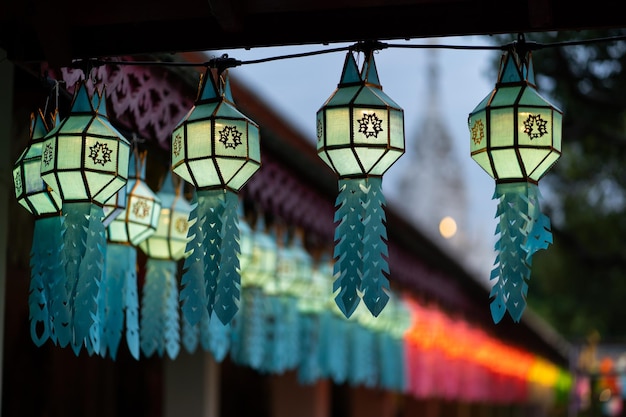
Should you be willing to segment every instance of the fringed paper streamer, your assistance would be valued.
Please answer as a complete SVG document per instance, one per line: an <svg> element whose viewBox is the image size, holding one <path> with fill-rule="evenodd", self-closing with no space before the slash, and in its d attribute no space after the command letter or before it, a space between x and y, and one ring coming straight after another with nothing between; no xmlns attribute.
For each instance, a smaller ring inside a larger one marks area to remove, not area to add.
<svg viewBox="0 0 626 417"><path fill-rule="evenodd" d="M225 324L229 323L238 310L238 301L240 296L239 247L238 207L239 203L238 195L230 191L221 189L197 190L197 207L194 211L196 221L190 229L189 233L191 238L190 245L194 251L203 251L204 276L206 291L206 307L210 313L216 310L216 316ZM193 325L198 319L195 305L199 305L202 301L199 295L195 293L197 285L199 268L185 270L185 275L190 274L189 278L184 276L185 286L193 281L197 284L189 291L184 292L185 301L183 305L185 314L192 314L188 319ZM194 259L201 259L197 254L191 253ZM191 307L184 305L192 300Z"/></svg>
<svg viewBox="0 0 626 417"><path fill-rule="evenodd" d="M319 333L320 327L319 316L312 314L301 314L299 317L300 343L299 362L297 372L299 384L308 385L314 384L317 380L321 378L321 370L319 365L320 337Z"/></svg>
<svg viewBox="0 0 626 417"><path fill-rule="evenodd" d="M266 354L268 333L266 321L266 298L261 288L255 287L247 287L242 295L242 304L240 313L235 317L239 317L237 325L237 331L233 340L233 345L235 356L234 358L236 362L243 365L247 365L254 369L260 370L263 366Z"/></svg>
<svg viewBox="0 0 626 417"><path fill-rule="evenodd" d="M366 182L367 186L367 192L363 202L363 275L361 283L362 299L371 313L377 317L388 302L390 288L388 279L389 271L387 259L388 257L385 208L385 200L382 190L382 177L369 177Z"/></svg>
<svg viewBox="0 0 626 417"><path fill-rule="evenodd" d="M31 274L29 301L29 310L31 337L36 346L41 346L49 339L63 347L67 345L71 339L70 316L68 297L65 285L65 273L62 262L63 241L62 236L62 219L58 214L48 217L42 217L35 220L30 262Z"/></svg>
<svg viewBox="0 0 626 417"><path fill-rule="evenodd" d="M221 213L222 219L221 223L222 229L221 233L220 260L219 271L215 296L215 301L213 308L215 315L224 324L228 324L237 312L240 295L240 289L239 256L240 252L239 239L239 217L238 210L239 202L238 195L230 191L226 190L224 196L223 209Z"/></svg>
<svg viewBox="0 0 626 417"><path fill-rule="evenodd" d="M349 354L350 356L349 344L350 322L340 317L337 317L329 313L330 317L326 331L327 333L323 347L328 375L336 384L341 384L347 381L349 373Z"/></svg>
<svg viewBox="0 0 626 417"><path fill-rule="evenodd" d="M100 350L100 321L97 302L103 273L106 242L105 229L102 221L104 214L101 206L89 203L71 203L63 205L62 210L65 216L64 249L66 256L66 272L67 286L70 298L71 325L73 332L72 347L77 356L83 343L90 355Z"/></svg>
<svg viewBox="0 0 626 417"><path fill-rule="evenodd" d="M143 289L141 308L141 318L140 341L141 350L148 358L156 352L161 358L166 351L170 359L175 359L179 352L180 346L178 300L178 289L176 275L175 263L149 258L146 264L146 278Z"/></svg>
<svg viewBox="0 0 626 417"><path fill-rule="evenodd" d="M132 262L136 259L136 250L132 254L129 250L128 255L134 259L128 260L128 265L134 264L125 275L124 290L123 294L126 328L125 336L128 348L133 358L139 360L140 350L139 308L139 298L137 280L137 271L136 262Z"/></svg>
<svg viewBox="0 0 626 417"><path fill-rule="evenodd" d="M335 248L334 253L335 263L334 272L337 277L333 286L333 293L340 289L335 299L338 306L347 319L353 314L360 301L359 294L363 293L363 299L367 307L374 316L378 316L388 301L389 282L385 274L389 274L387 259L386 231L384 207L385 201L382 191L382 177L370 177L369 178L343 179L339 181L339 193L336 202L335 222L339 223L335 231Z"/></svg>
<svg viewBox="0 0 626 417"><path fill-rule="evenodd" d="M203 335L203 347L213 355L214 359L218 362L223 361L229 351L231 344L231 323L223 324L216 316L214 311L208 324L208 334ZM207 344L205 347L205 341Z"/></svg>
<svg viewBox="0 0 626 417"><path fill-rule="evenodd" d="M507 310L515 322L519 322L526 305L526 299L531 272L532 256L537 250L546 248L552 241L549 220L541 212L539 208L539 195L537 186L531 183L523 182L497 184L494 199L499 199L498 207L496 216L499 220L496 230L499 239L495 247L497 255L490 279L495 282L490 293L492 300L490 307L493 320L498 324Z"/></svg>
<svg viewBox="0 0 626 417"><path fill-rule="evenodd" d="M221 189L212 189L210 190L197 190L197 197L198 204L197 213L198 217L204 217L202 232L202 247L204 251L204 272L208 312L211 314L214 308L218 276L220 271L222 239L225 190Z"/></svg>
<svg viewBox="0 0 626 417"><path fill-rule="evenodd" d="M204 237L206 226L206 215L205 208L199 208L197 193L194 193L192 204L193 208L190 214L188 235L189 241L187 245L182 277L181 284L180 300L182 303L182 312L185 318L191 326L195 326L202 319L205 309L209 314L207 295L207 286L205 280L205 257Z"/></svg>
<svg viewBox="0 0 626 417"><path fill-rule="evenodd" d="M283 318L285 322L286 358L286 369L295 369L298 365L300 354L300 323L298 305L298 300L294 297L291 296L283 298Z"/></svg>
<svg viewBox="0 0 626 417"><path fill-rule="evenodd" d="M355 386L362 385L369 388L376 386L378 379L378 370L376 358L378 354L376 347L374 333L368 329L360 325L351 323L350 340L350 351L349 380L350 384Z"/></svg>
<svg viewBox="0 0 626 417"><path fill-rule="evenodd" d="M276 295L269 295L266 299L268 309L266 314L267 338L267 348L265 351L265 359L263 369L268 372L278 373L282 373L287 370L288 343L287 338L287 321L284 314L284 304L280 297Z"/></svg>
<svg viewBox="0 0 626 417"><path fill-rule="evenodd" d="M360 301L358 293L361 289L361 281L363 273L362 256L362 247L363 231L361 199L361 187L365 185L365 179L348 179L339 181L339 194L335 202L336 209L334 221L339 223L335 229L334 268L334 273L337 277L333 285L333 292L340 290L335 299L337 305L346 317L350 317L354 312Z"/></svg>
<svg viewBox="0 0 626 417"><path fill-rule="evenodd" d="M189 354L193 354L197 350L199 343L199 336L201 323L194 325L190 324L185 315L183 314L181 318L182 326L182 343L184 348Z"/></svg>
<svg viewBox="0 0 626 417"><path fill-rule="evenodd" d="M400 392L404 392L405 388L405 379L404 375L405 371L404 360L404 348L402 339L395 338L389 332L379 332L377 336L380 376L380 386L388 390Z"/></svg>
<svg viewBox="0 0 626 417"><path fill-rule="evenodd" d="M106 262L106 272L99 301L103 309L102 337L100 355L105 356L109 354L111 358L115 360L123 333L125 336L128 348L131 354L135 359L139 359L139 338L138 307L136 252L136 248L130 245L110 243L107 245Z"/></svg>

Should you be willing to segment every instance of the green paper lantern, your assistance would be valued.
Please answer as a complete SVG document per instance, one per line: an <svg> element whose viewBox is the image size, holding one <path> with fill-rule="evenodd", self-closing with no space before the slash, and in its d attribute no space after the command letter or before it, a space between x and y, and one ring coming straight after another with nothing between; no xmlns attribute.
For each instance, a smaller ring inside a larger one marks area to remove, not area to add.
<svg viewBox="0 0 626 417"><path fill-rule="evenodd" d="M35 216L54 215L59 215L61 208L61 199L59 195L51 190L42 179L40 174L41 164L41 158L45 137L49 132L44 116L40 110L36 113L31 114L30 131L30 140L28 146L22 153L14 164L13 173L14 187L15 193L18 203ZM52 118L56 121L56 113Z"/></svg>
<svg viewBox="0 0 626 417"><path fill-rule="evenodd" d="M148 256L156 259L179 260L184 257L188 240L187 236L189 228L189 218L192 210L192 206L185 198L183 191L183 182L180 180L175 188L172 175L169 171L160 190L157 194L161 201L162 205L157 228L155 233L139 244L140 249Z"/></svg>
<svg viewBox="0 0 626 417"><path fill-rule="evenodd" d="M373 176L382 176L404 152L404 126L403 109L384 93L377 74L373 53L369 53L360 73L353 54L349 52L346 57L341 79L336 90L317 113L317 151L320 158L337 173L339 178Z"/></svg>
<svg viewBox="0 0 626 417"><path fill-rule="evenodd" d="M260 152L259 129L257 124L237 110L233 101L229 81L227 74L220 78L223 87L218 90L210 69L202 79L198 99L193 107L172 133L172 168L174 172L198 189L227 188L237 192L260 167Z"/></svg>
<svg viewBox="0 0 626 417"><path fill-rule="evenodd" d="M470 142L471 157L491 176L499 182L526 181L537 183L558 159L561 154L562 120L562 112L539 94L537 90L530 51L520 55L513 51L503 53L496 87L492 92L479 103L469 116Z"/></svg>
<svg viewBox="0 0 626 417"><path fill-rule="evenodd" d="M94 96L94 103L89 97L84 81L80 81L77 88L70 114L47 135L43 146L41 162L41 177L53 190L59 194L64 204L68 202L87 202L102 205L127 183L130 144L109 121L106 115L105 94L103 90L101 95Z"/></svg>
<svg viewBox="0 0 626 417"><path fill-rule="evenodd" d="M107 229L107 238L110 243L130 244L137 247L140 243L154 234L157 228L161 212L161 200L150 188L145 182L145 169L146 151L140 154L136 152L129 170L131 174L126 186L126 192L127 198L126 205L122 213L112 220Z"/></svg>

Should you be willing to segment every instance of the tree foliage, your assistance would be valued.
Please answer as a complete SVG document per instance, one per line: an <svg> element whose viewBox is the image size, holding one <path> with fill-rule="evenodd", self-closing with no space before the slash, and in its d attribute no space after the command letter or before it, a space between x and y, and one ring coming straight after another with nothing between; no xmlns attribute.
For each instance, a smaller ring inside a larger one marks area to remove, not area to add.
<svg viewBox="0 0 626 417"><path fill-rule="evenodd" d="M626 323L623 312L626 302L626 69L626 41L608 40L626 35L626 30L526 34L526 39L545 46L532 53L539 92L564 111L562 157L539 183L543 194L542 209L553 221L554 244L546 251L541 251L535 256L528 296L529 305L547 320L564 336L579 340L596 329L605 340L626 339ZM515 37L495 36L494 40L501 44L511 42Z"/></svg>

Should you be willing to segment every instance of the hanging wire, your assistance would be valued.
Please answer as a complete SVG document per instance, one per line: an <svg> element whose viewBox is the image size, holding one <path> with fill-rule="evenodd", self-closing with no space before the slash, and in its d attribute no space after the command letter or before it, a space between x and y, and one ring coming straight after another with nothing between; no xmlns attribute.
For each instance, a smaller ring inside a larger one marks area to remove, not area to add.
<svg viewBox="0 0 626 417"><path fill-rule="evenodd" d="M240 61L230 57L226 54L203 62L175 61L109 61L101 59L93 59L77 60L72 63L73 68L93 68L104 65L170 66L183 67L196 67L215 68L219 71L242 65L256 64L279 60L299 58L346 51L350 50L355 51L378 50L387 48L410 49L442 49L465 50L509 50L513 48L518 48L522 45L527 50L538 50L548 48L573 46L600 43L621 41L626 40L626 35L620 36L556 42L545 44L528 41L519 33L517 40L503 45L457 45L435 44L408 44L386 43L378 41L361 41L348 46L299 53L280 55L245 61Z"/></svg>

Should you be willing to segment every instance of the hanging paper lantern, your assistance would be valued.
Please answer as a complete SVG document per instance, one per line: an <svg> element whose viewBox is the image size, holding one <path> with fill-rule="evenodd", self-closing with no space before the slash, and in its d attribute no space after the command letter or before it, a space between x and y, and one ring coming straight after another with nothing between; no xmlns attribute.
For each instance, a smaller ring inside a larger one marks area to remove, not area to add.
<svg viewBox="0 0 626 417"><path fill-rule="evenodd" d="M124 191L118 193L126 196L121 213L111 221L107 228L106 273L101 285L99 304L101 309L102 333L100 355L105 356L108 350L111 357L115 359L124 328L127 345L131 354L135 359L139 359L140 338L139 323L139 308L137 282L137 246L146 239L155 233L159 219L161 204L160 199L145 182L146 160L146 152L135 151L129 166L129 177ZM113 207L118 202L118 196L114 194L105 206Z"/></svg>
<svg viewBox="0 0 626 417"><path fill-rule="evenodd" d="M83 342L90 354L100 350L100 325L97 320L97 297L104 266L104 249L106 245L103 205L126 184L130 144L111 124L106 115L106 106L104 90L101 95L95 93L92 101L87 92L85 81L80 81L77 86L69 115L46 136L43 146L41 161L41 177L52 190L60 195L64 220L64 238L63 253L65 257L66 289L71 296L69 302L71 316L70 327L73 332L72 346L77 354Z"/></svg>
<svg viewBox="0 0 626 417"><path fill-rule="evenodd" d="M385 218L384 208L385 200L382 191L382 175L404 153L404 131L403 110L383 92L378 76L372 50L366 50L363 68L359 71L352 52L347 54L340 82L336 90L317 113L318 139L317 151L320 158L336 172L339 178L339 193L336 203L335 220L338 224L335 233L335 272L338 276L333 289L340 291L335 299L344 315L349 318L359 303L359 292L372 315L377 316L387 303L389 290Z"/></svg>
<svg viewBox="0 0 626 417"><path fill-rule="evenodd" d="M525 50L522 37L521 44L503 54L496 87L469 115L470 142L471 156L486 172L496 180L495 198L499 199L497 214L499 221L496 231L500 236L496 248L498 255L490 278L494 283L491 292L491 314L497 324L508 310L515 323L519 321L526 305L526 298L533 254L540 249L546 249L552 241L549 218L540 212L538 182L561 155L562 113L537 92L530 51Z"/></svg>
<svg viewBox="0 0 626 417"><path fill-rule="evenodd" d="M162 203L157 229L155 233L138 245L147 256L144 299L141 307L153 312L152 315L142 314L142 326L141 339L142 351L148 356L152 355L155 350L161 355L165 349L171 359L175 358L178 352L179 338L179 310L178 303L164 303L164 300L178 299L178 262L184 257L186 249L190 215L193 207L185 198L183 191L183 182L179 181L175 188L173 175L169 170L157 195ZM156 296L150 300L149 295ZM150 287L154 291L147 291ZM173 295L168 293L174 291Z"/></svg>
<svg viewBox="0 0 626 417"><path fill-rule="evenodd" d="M29 144L14 164L13 172L14 188L18 203L35 216L35 221L30 263L31 275L29 294L29 312L31 337L36 346L41 346L49 338L63 347L69 343L71 336L68 325L70 321L62 253L63 246L60 196L52 191L44 182L40 175L42 149L45 136L49 131L44 115L39 111L31 115ZM56 113L52 121L56 121Z"/></svg>
<svg viewBox="0 0 626 417"><path fill-rule="evenodd" d="M196 188L198 209L196 220L190 230L190 236L200 233L202 253L190 255L204 258L204 275L207 291L207 307L210 312L215 311L218 318L226 325L235 315L240 294L238 206L238 191L260 167L259 129L256 124L237 110L233 101L227 72L218 74L219 89L214 80L212 73L209 69L201 81L199 96L194 106L183 120L173 131L171 152L173 171ZM194 273L194 268L183 273ZM189 318L191 324L195 324L194 318Z"/></svg>

